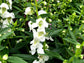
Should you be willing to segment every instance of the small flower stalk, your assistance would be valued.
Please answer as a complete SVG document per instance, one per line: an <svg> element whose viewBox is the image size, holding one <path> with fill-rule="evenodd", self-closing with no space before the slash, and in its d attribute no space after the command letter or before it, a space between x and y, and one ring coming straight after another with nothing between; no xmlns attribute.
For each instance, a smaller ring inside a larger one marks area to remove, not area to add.
<svg viewBox="0 0 84 63"><path fill-rule="evenodd" d="M44 47L43 43L44 43L46 39L51 39L52 41L54 40L50 37L51 38L46 37L47 33L46 33L45 29L48 28L48 24L46 20L46 18L41 18L41 17L35 20L37 21L34 23L31 21L28 22L28 25L31 33L32 30L33 34L33 40L29 43L31 44L30 49L31 49L30 52L33 56L37 51L39 61L35 60L34 59L33 63L45 63L45 60L46 62L49 58L49 56L47 55L45 55L45 51L43 50L48 50L49 46L46 44L47 45L47 49L44 49ZM28 6L25 10L25 15L32 15L33 14L31 8L29 7ZM42 14L47 14L47 12L43 10L39 10L41 11L38 11L38 16L40 16Z"/></svg>

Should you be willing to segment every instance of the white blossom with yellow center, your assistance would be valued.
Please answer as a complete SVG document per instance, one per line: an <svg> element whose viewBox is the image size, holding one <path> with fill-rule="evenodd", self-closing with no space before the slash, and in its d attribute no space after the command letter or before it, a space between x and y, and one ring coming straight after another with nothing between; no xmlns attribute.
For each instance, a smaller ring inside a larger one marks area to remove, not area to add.
<svg viewBox="0 0 84 63"><path fill-rule="evenodd" d="M6 11L7 13L7 11L9 8L7 4L6 3L2 3L0 6L1 10L1 12L3 15Z"/></svg>
<svg viewBox="0 0 84 63"><path fill-rule="evenodd" d="M32 15L33 13L33 9L32 11L31 7L27 7L25 10L25 13L23 14L28 15Z"/></svg>
<svg viewBox="0 0 84 63"><path fill-rule="evenodd" d="M45 41L45 37L46 33L44 28L38 28L37 30L37 34L40 41L43 42Z"/></svg>
<svg viewBox="0 0 84 63"><path fill-rule="evenodd" d="M33 63L45 63L45 61L48 61L49 57L50 56L44 55L39 55L38 57L39 61L35 60L34 59Z"/></svg>
<svg viewBox="0 0 84 63"><path fill-rule="evenodd" d="M36 20L37 26L40 28L47 28L48 27L48 23L46 22L46 18L42 19L44 18L40 18Z"/></svg>
<svg viewBox="0 0 84 63"><path fill-rule="evenodd" d="M12 13L6 12L5 13L1 15L2 16L0 17L7 18L8 21L12 22L12 19L16 17L15 16L14 13L10 12Z"/></svg>
<svg viewBox="0 0 84 63"><path fill-rule="evenodd" d="M40 63L45 63L45 61L48 61L49 57L50 56L44 55L40 55L38 56L39 62Z"/></svg>
<svg viewBox="0 0 84 63"><path fill-rule="evenodd" d="M42 50L43 46L40 42L40 38L39 40L38 35L35 29L33 29L33 35L34 39L29 43L33 45L30 46L31 50L32 51L30 51L32 55L34 55L36 51L37 48L37 53L42 54L44 54L44 50L43 49Z"/></svg>

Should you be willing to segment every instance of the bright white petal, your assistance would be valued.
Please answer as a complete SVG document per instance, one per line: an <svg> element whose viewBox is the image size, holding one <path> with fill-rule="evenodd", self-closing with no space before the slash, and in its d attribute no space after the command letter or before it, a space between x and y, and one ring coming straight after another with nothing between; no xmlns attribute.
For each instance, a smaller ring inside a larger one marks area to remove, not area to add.
<svg viewBox="0 0 84 63"><path fill-rule="evenodd" d="M43 45L40 43L39 42L37 49L37 53L42 54L44 54Z"/></svg>
<svg viewBox="0 0 84 63"><path fill-rule="evenodd" d="M9 9L8 5L6 3L2 3L0 6L2 8L4 8Z"/></svg>
<svg viewBox="0 0 84 63"><path fill-rule="evenodd" d="M43 10L39 10L41 11L38 11L38 15L45 14L47 14L47 12Z"/></svg>
<svg viewBox="0 0 84 63"><path fill-rule="evenodd" d="M50 56L45 55L44 58L45 61L48 61L49 57Z"/></svg>
<svg viewBox="0 0 84 63"><path fill-rule="evenodd" d="M36 22L39 28L45 28L46 27L47 28L48 27L48 23L46 22L46 18L42 19L43 18L40 18L36 20Z"/></svg>
<svg viewBox="0 0 84 63"><path fill-rule="evenodd" d="M4 19L2 28L8 27L9 24L7 20L5 20Z"/></svg>
<svg viewBox="0 0 84 63"><path fill-rule="evenodd" d="M34 59L33 63L39 63L39 61L35 60Z"/></svg>
<svg viewBox="0 0 84 63"><path fill-rule="evenodd" d="M14 18L15 18L15 17L14 13L4 12L6 13L2 14L2 17L5 18L12 18L10 19Z"/></svg>
<svg viewBox="0 0 84 63"><path fill-rule="evenodd" d="M50 36L50 40L53 41L55 40Z"/></svg>
<svg viewBox="0 0 84 63"><path fill-rule="evenodd" d="M42 49L38 48L37 51L38 54L44 54L44 50L41 48Z"/></svg>
<svg viewBox="0 0 84 63"><path fill-rule="evenodd" d="M9 2L9 6L11 10L12 8L12 0L5 0Z"/></svg>
<svg viewBox="0 0 84 63"><path fill-rule="evenodd" d="M23 14L28 15L32 15L33 13L31 7L28 7L25 9L25 13Z"/></svg>
<svg viewBox="0 0 84 63"><path fill-rule="evenodd" d="M36 51L36 47L32 45L30 46L31 50L30 52L33 56L34 55Z"/></svg>
<svg viewBox="0 0 84 63"><path fill-rule="evenodd" d="M28 23L30 30L30 31L37 27L37 23L32 23L32 21L29 21Z"/></svg>

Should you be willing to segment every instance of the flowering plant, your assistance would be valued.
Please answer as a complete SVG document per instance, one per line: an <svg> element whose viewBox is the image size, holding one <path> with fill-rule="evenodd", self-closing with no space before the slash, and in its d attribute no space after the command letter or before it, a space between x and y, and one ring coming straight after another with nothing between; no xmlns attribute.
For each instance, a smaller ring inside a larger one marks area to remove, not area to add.
<svg viewBox="0 0 84 63"><path fill-rule="evenodd" d="M84 17L83 19L84 11L84 0L0 0L0 63L84 63L84 37Z"/></svg>

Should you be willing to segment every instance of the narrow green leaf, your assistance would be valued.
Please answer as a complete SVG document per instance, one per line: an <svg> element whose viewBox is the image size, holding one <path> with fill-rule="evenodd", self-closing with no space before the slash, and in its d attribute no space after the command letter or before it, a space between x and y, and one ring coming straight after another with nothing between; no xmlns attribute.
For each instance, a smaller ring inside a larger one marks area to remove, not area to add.
<svg viewBox="0 0 84 63"><path fill-rule="evenodd" d="M19 11L22 11L19 7L15 6L12 6Z"/></svg>
<svg viewBox="0 0 84 63"><path fill-rule="evenodd" d="M6 60L10 63L29 63L25 61L21 58L13 56L9 56L8 60Z"/></svg>
<svg viewBox="0 0 84 63"><path fill-rule="evenodd" d="M69 28L69 32L70 34L72 39L76 42L77 42L75 36L71 30Z"/></svg>
<svg viewBox="0 0 84 63"><path fill-rule="evenodd" d="M4 49L6 47L0 46L0 51Z"/></svg>
<svg viewBox="0 0 84 63"><path fill-rule="evenodd" d="M46 51L47 54L51 57L55 57L61 60L64 60L64 58L62 58L62 57L59 53L55 52L51 51L53 52L49 51Z"/></svg>
<svg viewBox="0 0 84 63"><path fill-rule="evenodd" d="M68 42L76 45L76 44L80 44L79 43L74 41L73 39L69 38L64 38L62 39Z"/></svg>
<svg viewBox="0 0 84 63"><path fill-rule="evenodd" d="M57 34L63 30L61 29L57 30L55 30L50 32L49 35L50 36L56 35Z"/></svg>
<svg viewBox="0 0 84 63"><path fill-rule="evenodd" d="M9 32L5 34L0 37L0 42L4 39L5 39L13 33L13 31L12 31L10 32Z"/></svg>
<svg viewBox="0 0 84 63"><path fill-rule="evenodd" d="M13 54L13 56L21 57L22 59L27 60L34 60L36 58L34 56L26 54Z"/></svg>

